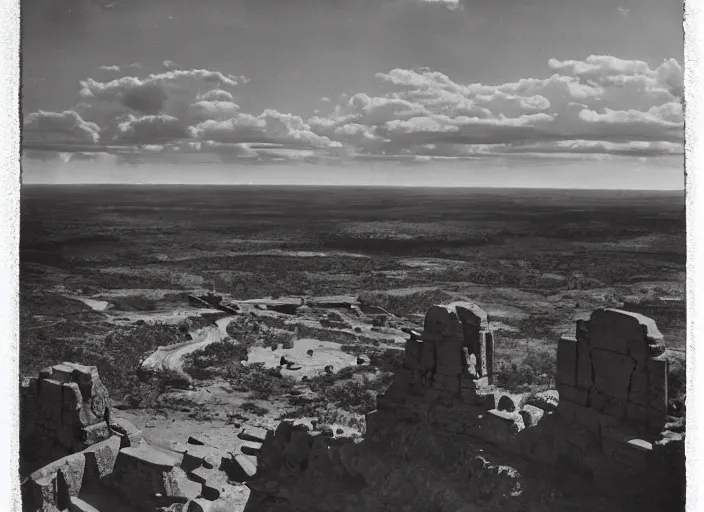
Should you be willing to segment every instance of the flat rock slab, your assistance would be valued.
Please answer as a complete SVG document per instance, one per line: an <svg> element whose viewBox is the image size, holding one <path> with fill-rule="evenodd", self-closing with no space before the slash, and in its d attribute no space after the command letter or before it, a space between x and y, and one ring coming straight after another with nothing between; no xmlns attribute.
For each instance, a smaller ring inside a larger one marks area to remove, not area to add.
<svg viewBox="0 0 704 512"><path fill-rule="evenodd" d="M87 503L79 498L74 496L70 498L69 512L99 512L98 509Z"/></svg>
<svg viewBox="0 0 704 512"><path fill-rule="evenodd" d="M177 456L157 449L145 443L143 443L137 446L124 448L119 453L118 457L126 457L149 466L168 471L178 464L179 460Z"/></svg>
<svg viewBox="0 0 704 512"><path fill-rule="evenodd" d="M261 449L261 443L257 442L245 441L240 447L240 451L245 454L254 456L258 455Z"/></svg>
<svg viewBox="0 0 704 512"><path fill-rule="evenodd" d="M238 435L238 438L245 441L250 441L259 443L263 443L265 440L267 431L263 429L255 428L250 427L241 431Z"/></svg>

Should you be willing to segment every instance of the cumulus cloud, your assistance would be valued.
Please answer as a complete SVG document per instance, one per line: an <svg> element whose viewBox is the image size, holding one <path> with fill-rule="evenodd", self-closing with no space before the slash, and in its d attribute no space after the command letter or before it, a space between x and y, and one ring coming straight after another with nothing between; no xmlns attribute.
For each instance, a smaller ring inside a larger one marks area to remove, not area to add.
<svg viewBox="0 0 704 512"><path fill-rule="evenodd" d="M464 83L432 69L394 69L377 74L378 92L341 93L334 101L328 95L319 99L327 105L322 115L317 108L309 119L269 108L260 113L242 112L239 87L246 79L209 70L183 69L166 60L164 72L106 80L87 79L80 82L82 103L63 113L38 112L25 118L25 133L50 133L59 140L75 143L72 152L93 151L75 144L107 144L113 153L128 154L122 160L136 162L143 158L175 158L193 153L213 154L225 161L296 161L316 162L357 157L404 158L415 163L436 158L470 158L543 153L553 155L614 155L633 156L680 155L683 141L683 72L680 64L671 58L654 67L645 62L598 55L581 60L548 60L544 78L524 78L501 84ZM121 67L103 66L117 73ZM45 135L38 141L47 146Z"/></svg>
<svg viewBox="0 0 704 512"><path fill-rule="evenodd" d="M105 71L116 72L120 72L120 67L116 65L103 65L99 67L100 70Z"/></svg>
<svg viewBox="0 0 704 512"><path fill-rule="evenodd" d="M653 69L646 62L620 59L608 56L591 56L583 61L550 59L547 66L554 74L545 78L527 78L503 84L460 83L442 73L428 69L395 69L376 75L385 91L379 95L357 93L348 98L342 96L329 115L311 117L308 122L314 132L342 142L359 145L359 149L399 154L419 145L435 144L444 149L447 144L458 145L553 143L553 147L566 152L578 150L575 144L559 145L560 141L589 140L616 143L655 143L647 150L667 152L668 143L677 144L683 140L682 92L683 88L683 70L676 60L669 59ZM623 148L603 144L590 146L590 151L618 152ZM373 138L380 144L368 145Z"/></svg>
<svg viewBox="0 0 704 512"><path fill-rule="evenodd" d="M417 0L421 4L438 5L443 6L451 10L462 8L459 0Z"/></svg>
<svg viewBox="0 0 704 512"><path fill-rule="evenodd" d="M189 136L182 124L177 118L166 115L147 115L145 116L131 116L125 121L119 124L119 129L118 140L138 144L154 144L183 139Z"/></svg>
<svg viewBox="0 0 704 512"><path fill-rule="evenodd" d="M144 114L154 114L163 113L166 108L166 102L170 99L174 99L177 103L182 104L187 100L183 98L193 98L204 85L213 88L226 86L235 87L239 83L236 77L218 72L200 69L188 70L174 69L162 73L152 74L143 78L132 76L126 76L106 82L99 81L89 78L80 82L81 88L80 93L84 101L97 100L120 103L126 107Z"/></svg>
<svg viewBox="0 0 704 512"><path fill-rule="evenodd" d="M213 89L199 95L195 98L199 101L211 101L232 102L234 98L232 94L226 90L218 89Z"/></svg>
<svg viewBox="0 0 704 512"><path fill-rule="evenodd" d="M51 140L69 143L85 143L94 144L100 140L100 127L95 123L84 121L79 114L74 111L54 112L39 111L29 114L25 119L23 125L23 133L32 135L33 140Z"/></svg>
<svg viewBox="0 0 704 512"><path fill-rule="evenodd" d="M289 114L283 114L275 110L269 109L257 116L243 113L231 118L222 120L209 119L189 128L191 137L195 139L207 140L224 143L261 142L273 142L306 145L318 148L322 148L339 146L340 142L333 142L328 137L319 135L311 131L311 127L300 117Z"/></svg>
<svg viewBox="0 0 704 512"><path fill-rule="evenodd" d="M162 64L167 70L178 70L182 69L182 66L170 60L164 60Z"/></svg>
<svg viewBox="0 0 704 512"><path fill-rule="evenodd" d="M200 120L213 119L215 120L231 118L237 115L240 109L239 105L236 104L231 101L216 101L200 100L190 106L191 114L194 118Z"/></svg>

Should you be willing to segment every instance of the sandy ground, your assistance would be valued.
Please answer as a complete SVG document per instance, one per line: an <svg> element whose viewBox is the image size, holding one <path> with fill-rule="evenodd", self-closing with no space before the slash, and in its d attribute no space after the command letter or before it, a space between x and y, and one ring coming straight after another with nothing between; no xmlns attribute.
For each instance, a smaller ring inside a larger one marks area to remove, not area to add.
<svg viewBox="0 0 704 512"><path fill-rule="evenodd" d="M332 366L334 371L338 371L344 367L356 365L356 357L340 350L340 344L312 339L296 340L293 349L279 348L275 351L264 347L252 347L249 353L248 364L259 363L264 363L265 367L274 367L279 365L282 356L288 360L295 362L299 370L288 370L284 367L281 374L299 378L304 375L312 376L324 373L325 366ZM307 354L308 349L314 351L312 356Z"/></svg>

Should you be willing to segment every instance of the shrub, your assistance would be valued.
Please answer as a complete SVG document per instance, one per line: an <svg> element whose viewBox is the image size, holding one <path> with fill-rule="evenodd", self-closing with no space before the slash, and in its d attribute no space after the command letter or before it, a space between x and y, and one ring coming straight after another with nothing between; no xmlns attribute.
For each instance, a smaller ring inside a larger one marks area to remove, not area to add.
<svg viewBox="0 0 704 512"><path fill-rule="evenodd" d="M545 350L529 349L523 360L518 363L514 362L499 362L496 374L496 382L498 386L509 391L520 392L528 391L534 388L547 389L554 386L554 380L556 369L556 357L554 353Z"/></svg>
<svg viewBox="0 0 704 512"><path fill-rule="evenodd" d="M228 339L212 343L201 349L188 354L184 358L184 371L194 378L202 380L214 377L216 375L226 375L228 371L228 367L234 362L236 364L247 359L247 347L235 343Z"/></svg>
<svg viewBox="0 0 704 512"><path fill-rule="evenodd" d="M323 399L329 403L344 409L363 414L370 412L376 408L375 394L368 390L368 381L362 382L355 380L348 380L323 389Z"/></svg>
<svg viewBox="0 0 704 512"><path fill-rule="evenodd" d="M260 416L266 415L270 411L265 408L260 406L253 402L246 402L241 405L241 410L247 412Z"/></svg>

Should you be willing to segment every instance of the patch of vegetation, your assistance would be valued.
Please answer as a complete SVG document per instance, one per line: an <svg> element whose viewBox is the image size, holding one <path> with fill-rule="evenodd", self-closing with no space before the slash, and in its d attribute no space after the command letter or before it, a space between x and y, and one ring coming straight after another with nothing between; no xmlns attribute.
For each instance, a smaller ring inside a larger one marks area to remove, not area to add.
<svg viewBox="0 0 704 512"><path fill-rule="evenodd" d="M190 382L186 376L178 372L168 369L147 371L140 369L137 373L138 375L132 386L122 399L125 404L132 408L153 408L161 405L159 401L159 396L166 391L172 388L178 388L183 389L189 386Z"/></svg>
<svg viewBox="0 0 704 512"><path fill-rule="evenodd" d="M34 375L42 368L66 361L96 366L113 399L120 400L127 394L145 397L136 401L147 403L154 402L150 397L162 389L163 379L151 379L141 382L138 375L144 355L154 350L159 346L184 342L189 338L177 326L160 323L142 323L129 326L115 326L102 321L102 316L79 303L56 294L34 294L26 292L21 303L22 318L20 328L20 372L24 375ZM36 315L44 315L39 321Z"/></svg>
<svg viewBox="0 0 704 512"><path fill-rule="evenodd" d="M495 375L496 385L511 392L518 392L537 391L553 388L556 369L556 355L554 351L534 349L528 349L524 357L518 362L511 360L497 360Z"/></svg>
<svg viewBox="0 0 704 512"><path fill-rule="evenodd" d="M389 312L398 316L405 316L413 314L424 314L433 304L439 304L451 301L454 297L439 289L434 289L430 290L424 290L413 293L398 295L393 295L385 293L371 292L362 292L359 296L359 301L365 304L380 307Z"/></svg>
<svg viewBox="0 0 704 512"><path fill-rule="evenodd" d="M269 409L260 406L254 402L246 402L241 405L241 410L258 416L263 416L269 413Z"/></svg>
<svg viewBox="0 0 704 512"><path fill-rule="evenodd" d="M357 372L355 367L351 367L351 370L344 369L333 375L322 375L309 380L310 389L319 394L320 400L327 405L346 410L351 412L364 414L375 409L376 405L376 395L383 385L378 378L369 378L367 374L363 374L360 379L353 378Z"/></svg>
<svg viewBox="0 0 704 512"><path fill-rule="evenodd" d="M223 377L228 375L230 365L236 365L243 366L239 362L248 360L247 347L234 342L228 338L217 342L210 344L185 356L183 370L194 379L201 380L209 379L219 376Z"/></svg>
<svg viewBox="0 0 704 512"><path fill-rule="evenodd" d="M293 388L294 382L292 378L287 376L276 375L269 370L264 369L262 364L243 365L243 364L234 363L227 366L226 371L226 377L232 389L242 392L250 392L253 398L267 400L273 395L283 394L284 392Z"/></svg>

